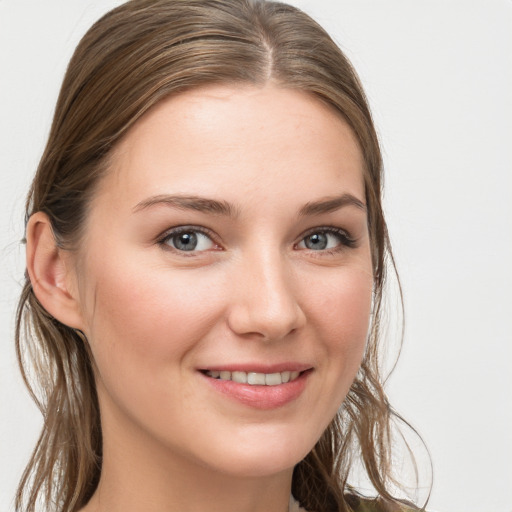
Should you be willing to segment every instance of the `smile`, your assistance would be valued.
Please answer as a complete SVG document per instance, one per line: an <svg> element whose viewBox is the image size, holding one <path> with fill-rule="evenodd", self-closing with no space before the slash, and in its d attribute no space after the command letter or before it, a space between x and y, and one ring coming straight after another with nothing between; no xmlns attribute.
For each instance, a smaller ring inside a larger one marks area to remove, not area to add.
<svg viewBox="0 0 512 512"><path fill-rule="evenodd" d="M287 364L277 368L257 368L250 366L246 366L246 371L239 368L222 369L220 368L199 370L201 375L213 390L223 396L254 409L267 410L282 407L298 399L305 389L314 369L310 366L299 364ZM260 369L260 372L250 371L252 370Z"/></svg>
<svg viewBox="0 0 512 512"><path fill-rule="evenodd" d="M300 371L287 371L271 373L262 373L254 372L218 370L209 370L204 372L210 378L221 380L235 382L241 384L246 384L258 386L275 386L291 382L298 378L300 375Z"/></svg>

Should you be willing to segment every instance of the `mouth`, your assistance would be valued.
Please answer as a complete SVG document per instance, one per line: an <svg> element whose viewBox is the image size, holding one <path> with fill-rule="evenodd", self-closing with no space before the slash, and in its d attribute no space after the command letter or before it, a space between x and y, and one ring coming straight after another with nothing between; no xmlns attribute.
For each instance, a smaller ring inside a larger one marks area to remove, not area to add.
<svg viewBox="0 0 512 512"><path fill-rule="evenodd" d="M269 373L239 371L217 370L202 370L203 374L210 378L223 381L229 381L241 384L245 384L253 386L277 386L295 381L297 379L304 373L311 370L299 371L295 370Z"/></svg>
<svg viewBox="0 0 512 512"><path fill-rule="evenodd" d="M316 369L310 365L297 362L284 362L273 364L254 363L238 363L199 369L199 372L212 390L229 399L255 409L266 410L279 408L296 401L302 395L310 380L310 376Z"/></svg>

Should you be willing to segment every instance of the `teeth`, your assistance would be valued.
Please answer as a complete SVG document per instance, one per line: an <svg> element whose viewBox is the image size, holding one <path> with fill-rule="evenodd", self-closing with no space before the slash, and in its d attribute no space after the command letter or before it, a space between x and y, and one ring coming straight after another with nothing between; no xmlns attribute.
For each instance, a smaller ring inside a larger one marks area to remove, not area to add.
<svg viewBox="0 0 512 512"><path fill-rule="evenodd" d="M286 371L278 373L273 373L269 374L253 372L236 371L232 372L228 371L220 371L215 370L211 371L205 371L206 375L213 378L223 380L230 380L239 383L254 385L260 385L275 386L295 380L301 373L297 371Z"/></svg>
<svg viewBox="0 0 512 512"><path fill-rule="evenodd" d="M266 378L265 374L261 373L260 373L251 372L247 374L247 382L252 385L265 385L266 383Z"/></svg>
<svg viewBox="0 0 512 512"><path fill-rule="evenodd" d="M247 373L242 371L235 371L231 373L231 380L238 383L247 383Z"/></svg>
<svg viewBox="0 0 512 512"><path fill-rule="evenodd" d="M268 386L277 385L282 383L282 378L280 373L275 373L271 374L265 374L265 384Z"/></svg>

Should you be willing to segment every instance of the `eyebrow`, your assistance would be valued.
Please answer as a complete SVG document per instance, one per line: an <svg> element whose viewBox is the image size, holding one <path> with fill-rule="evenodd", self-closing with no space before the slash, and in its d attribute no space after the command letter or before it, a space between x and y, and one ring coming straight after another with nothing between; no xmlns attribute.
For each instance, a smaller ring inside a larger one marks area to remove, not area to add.
<svg viewBox="0 0 512 512"><path fill-rule="evenodd" d="M157 195L148 198L138 203L133 209L134 213L150 208L157 205L163 205L182 210L191 210L225 216L232 217L237 217L240 211L230 202L191 195ZM331 197L312 202L307 203L298 211L301 217L318 215L332 212L347 206L354 206L361 210L366 212L366 205L360 200L352 194L346 193L338 197Z"/></svg>
<svg viewBox="0 0 512 512"><path fill-rule="evenodd" d="M306 203L299 211L299 216L313 216L332 212L347 206L354 206L363 211L366 212L367 208L365 204L359 199L353 195L348 193L346 193L340 196L322 199L318 201L310 202Z"/></svg>
<svg viewBox="0 0 512 512"><path fill-rule="evenodd" d="M193 210L201 212L227 216L236 217L238 213L235 207L226 201L212 199L191 195L156 195L139 202L133 209L134 213L150 208L156 205L165 205L182 210Z"/></svg>

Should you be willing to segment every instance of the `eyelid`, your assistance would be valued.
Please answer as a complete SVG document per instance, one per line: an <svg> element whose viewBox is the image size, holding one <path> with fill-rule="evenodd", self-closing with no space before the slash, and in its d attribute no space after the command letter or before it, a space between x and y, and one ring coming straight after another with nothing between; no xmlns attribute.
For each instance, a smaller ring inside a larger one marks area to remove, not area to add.
<svg viewBox="0 0 512 512"><path fill-rule="evenodd" d="M347 238L347 239L355 241L348 230L335 226L325 225L323 226L319 226L309 229L300 236L300 240L309 235L320 232L323 233L333 233L341 235Z"/></svg>

